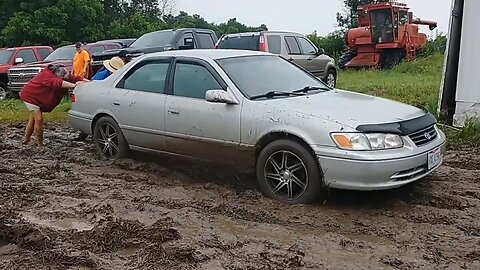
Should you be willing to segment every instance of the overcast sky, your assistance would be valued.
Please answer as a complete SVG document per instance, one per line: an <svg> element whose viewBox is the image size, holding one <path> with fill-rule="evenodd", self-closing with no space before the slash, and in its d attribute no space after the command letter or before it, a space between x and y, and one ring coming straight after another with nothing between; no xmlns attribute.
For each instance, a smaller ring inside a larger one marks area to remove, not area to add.
<svg viewBox="0 0 480 270"><path fill-rule="evenodd" d="M178 11L182 10L192 14L198 14L210 22L218 23L225 22L231 18L237 18L238 21L249 26L258 26L265 23L270 30L282 30L299 32L303 34L307 34L312 33L315 29L321 35L326 35L334 30L336 23L336 13L342 10L342 1L338 0L222 0L177 0L176 9ZM436 20L439 23L438 30L444 33L447 33L451 6L451 0L403 0L403 2L409 5L415 16L424 19ZM422 27L422 31L428 34L432 33L426 27Z"/></svg>

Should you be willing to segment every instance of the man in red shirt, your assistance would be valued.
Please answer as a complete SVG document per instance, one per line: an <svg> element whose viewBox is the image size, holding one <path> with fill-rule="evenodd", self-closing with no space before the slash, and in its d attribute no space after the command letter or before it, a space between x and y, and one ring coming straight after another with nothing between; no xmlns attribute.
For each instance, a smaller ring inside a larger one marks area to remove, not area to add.
<svg viewBox="0 0 480 270"><path fill-rule="evenodd" d="M38 74L25 85L20 92L20 96L27 108L31 112L25 132L25 136L23 144L28 144L34 131L38 146L43 146L43 112L51 112L61 101L70 88L73 88L80 83L86 82L88 80L68 74L67 69L61 65L50 65Z"/></svg>

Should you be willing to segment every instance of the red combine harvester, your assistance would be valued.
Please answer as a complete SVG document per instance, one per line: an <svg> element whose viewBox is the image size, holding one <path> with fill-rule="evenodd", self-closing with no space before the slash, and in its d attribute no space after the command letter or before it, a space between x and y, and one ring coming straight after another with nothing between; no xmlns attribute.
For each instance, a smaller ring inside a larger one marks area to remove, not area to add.
<svg viewBox="0 0 480 270"><path fill-rule="evenodd" d="M427 42L427 37L424 33L419 33L419 25L428 25L431 31L437 27L437 22L414 18L406 4L395 2L387 2L383 3L369 4L359 6L357 10L359 21L359 27L348 30L345 36L345 43L349 50L342 55L339 61L339 65L341 69L348 68L390 68L394 66L404 59L408 61L416 59L417 53Z"/></svg>

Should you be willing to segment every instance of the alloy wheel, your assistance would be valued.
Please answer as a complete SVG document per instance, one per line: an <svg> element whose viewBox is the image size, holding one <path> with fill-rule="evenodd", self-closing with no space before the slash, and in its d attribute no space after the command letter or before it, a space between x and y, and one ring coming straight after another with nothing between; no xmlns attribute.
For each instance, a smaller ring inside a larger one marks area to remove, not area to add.
<svg viewBox="0 0 480 270"><path fill-rule="evenodd" d="M0 100L5 100L7 97L7 91L4 87L0 86Z"/></svg>
<svg viewBox="0 0 480 270"><path fill-rule="evenodd" d="M329 73L327 77L327 85L333 88L334 86L335 88L335 75L333 73Z"/></svg>
<svg viewBox="0 0 480 270"><path fill-rule="evenodd" d="M98 139L97 137L96 140L101 149L103 155L108 158L113 157L115 157L119 149L118 135L115 129L111 124L107 123L104 123L99 127L99 131L100 135Z"/></svg>
<svg viewBox="0 0 480 270"><path fill-rule="evenodd" d="M265 165L264 172L264 176L270 189L274 194L287 200L295 200L304 194L308 185L308 174L307 169L303 161L295 154L289 151L281 150L283 151L278 151L269 156Z"/></svg>

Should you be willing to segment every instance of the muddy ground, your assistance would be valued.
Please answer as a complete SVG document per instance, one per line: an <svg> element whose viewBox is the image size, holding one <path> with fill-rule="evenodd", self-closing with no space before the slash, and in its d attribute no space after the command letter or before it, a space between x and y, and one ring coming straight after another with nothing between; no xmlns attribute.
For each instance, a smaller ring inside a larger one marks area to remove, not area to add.
<svg viewBox="0 0 480 270"><path fill-rule="evenodd" d="M381 192L358 192L332 191L325 200L310 206L287 206L265 198L257 191L252 175L236 175L232 170L202 169L204 164L138 155L132 160L109 162L98 159L90 142L72 142L76 134L66 126L46 126L47 147L42 150L34 146L20 146L23 125L0 126L0 269L480 269L480 153L471 151L449 152L443 166L435 173L424 180L397 190Z"/></svg>

